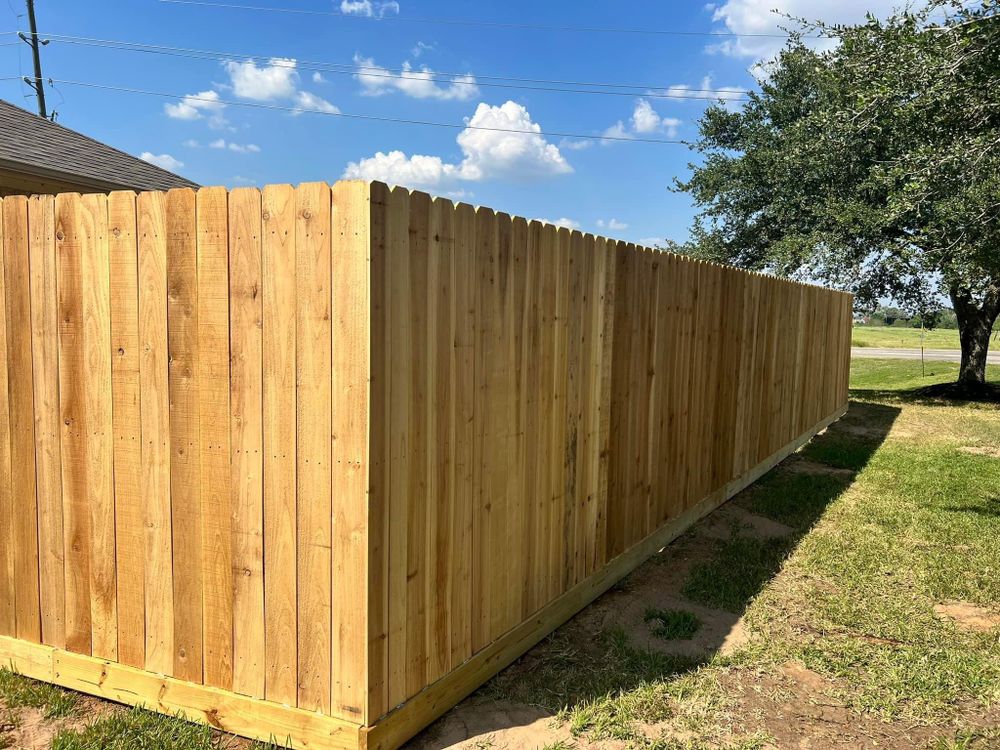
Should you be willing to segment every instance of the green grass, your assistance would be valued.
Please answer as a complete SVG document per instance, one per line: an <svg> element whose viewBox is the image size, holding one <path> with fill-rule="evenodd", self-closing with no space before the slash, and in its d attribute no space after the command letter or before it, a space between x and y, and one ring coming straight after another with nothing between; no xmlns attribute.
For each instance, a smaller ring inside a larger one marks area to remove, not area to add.
<svg viewBox="0 0 1000 750"><path fill-rule="evenodd" d="M168 717L139 708L132 708L127 710L114 711L79 730L64 730L58 733L52 743L52 750L234 750L239 747L248 747L242 741L214 730L209 727L189 722L181 718ZM275 750L280 746L263 743L250 743L251 750Z"/></svg>
<svg viewBox="0 0 1000 750"><path fill-rule="evenodd" d="M852 336L852 346L858 347L919 349L921 345L921 329L873 326L854 326ZM958 331L953 329L935 329L924 332L924 347L930 349L960 349L960 344Z"/></svg>
<svg viewBox="0 0 1000 750"><path fill-rule="evenodd" d="M889 395L897 396L906 391L940 383L954 382L957 378L959 371L959 363L941 362L927 362L924 368L919 360L859 359L852 360L851 371L851 387L857 391L873 391ZM1000 383L1000 366L989 365L987 371L987 380Z"/></svg>
<svg viewBox="0 0 1000 750"><path fill-rule="evenodd" d="M9 709L26 708L41 709L46 719L62 718L72 715L77 705L77 694L49 684L29 679L4 668L0 668L0 698Z"/></svg>
<svg viewBox="0 0 1000 750"><path fill-rule="evenodd" d="M700 619L694 613L685 610L648 608L644 616L644 621L651 625L652 633L659 638L666 640L690 640L698 632L702 624Z"/></svg>

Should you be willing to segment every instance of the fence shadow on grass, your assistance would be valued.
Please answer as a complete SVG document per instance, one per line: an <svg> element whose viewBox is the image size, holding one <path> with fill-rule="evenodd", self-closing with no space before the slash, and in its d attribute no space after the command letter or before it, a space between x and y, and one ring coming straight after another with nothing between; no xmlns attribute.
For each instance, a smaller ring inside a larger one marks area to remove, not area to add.
<svg viewBox="0 0 1000 750"><path fill-rule="evenodd" d="M608 736L622 733L628 721L657 721L657 715L667 710L671 684L714 658L739 646L742 635L740 619L750 603L779 572L782 565L832 502L843 494L885 439L899 412L897 407L853 400L844 418L731 501L702 520L581 613L413 740L408 749L441 750L475 738L473 747L547 746L568 729ZM670 612L691 612L701 625L690 639L668 641L655 634ZM566 723L554 732L551 719L558 714Z"/></svg>

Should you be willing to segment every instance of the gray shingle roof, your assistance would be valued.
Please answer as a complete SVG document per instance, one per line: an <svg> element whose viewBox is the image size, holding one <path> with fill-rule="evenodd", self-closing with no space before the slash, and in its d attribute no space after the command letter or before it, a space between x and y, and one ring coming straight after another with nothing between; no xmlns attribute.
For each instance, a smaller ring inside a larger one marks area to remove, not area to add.
<svg viewBox="0 0 1000 750"><path fill-rule="evenodd" d="M41 177L88 185L101 190L127 189L134 190L163 190L179 187L199 187L196 183L36 115L0 99L0 168Z"/></svg>

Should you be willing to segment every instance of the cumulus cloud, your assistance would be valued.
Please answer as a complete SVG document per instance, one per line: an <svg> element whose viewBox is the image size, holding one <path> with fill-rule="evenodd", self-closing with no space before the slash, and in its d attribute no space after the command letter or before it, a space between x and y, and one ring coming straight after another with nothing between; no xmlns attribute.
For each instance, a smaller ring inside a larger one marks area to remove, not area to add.
<svg viewBox="0 0 1000 750"><path fill-rule="evenodd" d="M418 155L409 156L401 151L377 152L374 156L347 164L343 177L350 179L381 180L389 183L431 187L454 181L480 181L496 179L529 180L573 172L557 146L547 141L525 107L512 101L508 101L500 107L480 103L472 117L466 119L466 127L456 139L464 158L458 163L447 162L438 156Z"/></svg>
<svg viewBox="0 0 1000 750"><path fill-rule="evenodd" d="M372 2L372 0L343 0L340 4L340 12L346 15L354 15L372 18L381 18L389 14L398 15L400 8L399 3L392 0L385 2Z"/></svg>
<svg viewBox="0 0 1000 750"><path fill-rule="evenodd" d="M601 142L606 145L617 139L631 139L637 136L648 137L655 134L662 134L670 138L676 137L681 120L670 117L661 117L646 98L639 98L636 103L631 117L627 124L622 119L606 129L602 134L605 140Z"/></svg>
<svg viewBox="0 0 1000 750"><path fill-rule="evenodd" d="M627 229L629 225L614 218L612 218L606 221L602 219L598 219L596 223L597 227L614 231L619 231Z"/></svg>
<svg viewBox="0 0 1000 750"><path fill-rule="evenodd" d="M255 144L241 144L233 142L228 142L224 139L220 138L208 144L208 147L214 149L227 150L238 153L258 153L262 150Z"/></svg>
<svg viewBox="0 0 1000 750"><path fill-rule="evenodd" d="M311 76L313 82L319 84L324 84L328 82L326 78L320 72L316 71L317 72L313 72L312 77Z"/></svg>
<svg viewBox="0 0 1000 750"><path fill-rule="evenodd" d="M411 98L467 101L477 96L479 92L475 77L470 74L451 78L447 86L441 86L433 70L425 66L415 70L408 61L403 63L400 72L395 73L386 68L377 65L373 58L366 58L356 55L354 59L357 70L355 77L362 85L362 95L378 96L398 91Z"/></svg>
<svg viewBox="0 0 1000 750"><path fill-rule="evenodd" d="M831 23L850 23L862 21L868 11L880 17L888 15L898 3L897 0L808 0L727 0L721 4L707 7L713 12L713 21L722 22L728 31L739 34L783 34L782 26L788 26L790 22L779 13L804 18L818 18ZM762 37L742 36L709 46L708 50L736 57L764 59L772 58L782 46L783 39Z"/></svg>
<svg viewBox="0 0 1000 750"><path fill-rule="evenodd" d="M164 105L164 110L169 118L181 120L199 120L207 117L211 126L219 129L227 124L223 112L226 106L220 99L218 92L212 90L208 90L192 94L186 95L178 103L168 103Z"/></svg>
<svg viewBox="0 0 1000 750"><path fill-rule="evenodd" d="M580 223L572 219L563 217L556 220L540 219L536 220L544 224L549 224L557 227L566 228L571 230L580 228Z"/></svg>
<svg viewBox="0 0 1000 750"><path fill-rule="evenodd" d="M306 112L319 112L329 114L335 114L340 112L339 108L321 97L306 91L298 91L295 97L296 108L292 113L296 115Z"/></svg>
<svg viewBox="0 0 1000 750"><path fill-rule="evenodd" d="M229 75L234 92L238 97L259 101L270 101L293 96L297 88L298 76L296 59L288 58L271 58L267 64L259 66L253 59L244 62L226 61L222 64Z"/></svg>
<svg viewBox="0 0 1000 750"><path fill-rule="evenodd" d="M142 160L161 168L170 171L176 171L184 166L183 162L166 153L157 155L147 151L144 151L139 155Z"/></svg>
<svg viewBox="0 0 1000 750"><path fill-rule="evenodd" d="M676 84L669 87L663 92L670 96L679 97L690 97L688 101L710 100L711 104L719 101L730 107L738 107L741 99L745 98L745 91L739 87L727 86L714 86L712 76L705 76L697 88L687 84Z"/></svg>

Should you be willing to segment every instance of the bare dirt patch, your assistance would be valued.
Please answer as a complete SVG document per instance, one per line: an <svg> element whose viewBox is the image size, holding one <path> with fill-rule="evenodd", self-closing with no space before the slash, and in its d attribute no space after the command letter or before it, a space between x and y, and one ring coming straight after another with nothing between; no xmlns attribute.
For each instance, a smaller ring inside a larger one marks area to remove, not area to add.
<svg viewBox="0 0 1000 750"><path fill-rule="evenodd" d="M836 467L802 458L795 458L797 459L787 461L782 467L788 471L805 474L835 476L850 478L854 476L855 472L851 469Z"/></svg>
<svg viewBox="0 0 1000 750"><path fill-rule="evenodd" d="M46 719L42 709L21 707L10 709L0 700L0 717L8 715L16 716L16 724L0 726L0 747L9 747L21 750L48 750L57 734L64 730L81 730L92 721L109 712L119 710L116 705L81 695L72 716L58 719Z"/></svg>
<svg viewBox="0 0 1000 750"><path fill-rule="evenodd" d="M962 446L959 450L965 453L974 455L991 457L996 458L1000 458L1000 448L988 446Z"/></svg>
<svg viewBox="0 0 1000 750"><path fill-rule="evenodd" d="M498 701L485 701L467 700L445 715L429 730L407 745L408 750L438 750L442 748L457 750L496 750L522 748L542 748L560 741L569 741L569 732L564 728L558 727L551 714L538 708Z"/></svg>
<svg viewBox="0 0 1000 750"><path fill-rule="evenodd" d="M1000 615L968 602L954 601L934 605L934 611L938 616L953 621L958 627L972 631L986 632L1000 627Z"/></svg>
<svg viewBox="0 0 1000 750"><path fill-rule="evenodd" d="M716 539L726 540L732 537L735 532L739 535L762 539L787 536L793 531L789 526L762 516L756 515L745 509L733 503L728 503L701 521L696 528L700 535Z"/></svg>

